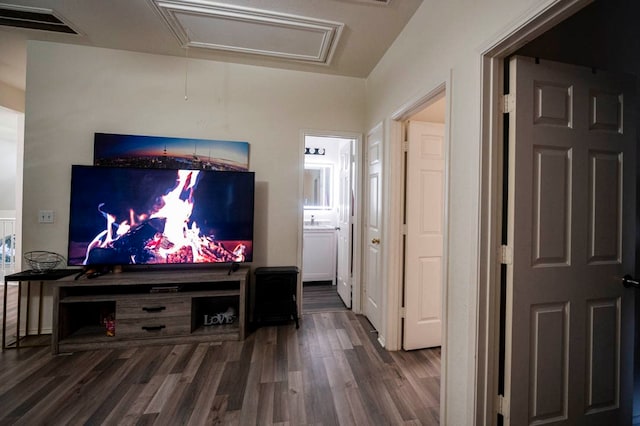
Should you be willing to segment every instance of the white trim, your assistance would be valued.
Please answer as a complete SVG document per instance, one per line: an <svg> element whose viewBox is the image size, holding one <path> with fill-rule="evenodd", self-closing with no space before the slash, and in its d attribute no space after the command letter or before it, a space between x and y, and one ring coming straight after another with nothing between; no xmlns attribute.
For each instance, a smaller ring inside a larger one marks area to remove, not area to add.
<svg viewBox="0 0 640 426"><path fill-rule="evenodd" d="M450 319L448 310L449 300L449 260L451 255L450 246L451 224L449 220L450 215L451 169L451 130L453 79L453 69L450 69L448 77L444 87L446 108L445 113L445 143L447 148L445 162L445 189L444 212L445 221L444 228L444 244L443 249L444 256L443 263L444 277L442 314L444 320L442 326L441 364L440 391L440 419L447 420L447 406L446 402L447 388L447 380L448 362L447 362L449 342L448 327Z"/></svg>
<svg viewBox="0 0 640 426"><path fill-rule="evenodd" d="M298 208L297 229L298 229L296 253L296 262L299 272L298 276L296 297L298 316L302 318L303 311L302 309L303 305L302 277L303 271L302 258L303 260L303 237L304 215L304 189L303 191L305 156L304 157L305 147L305 137L308 133L304 130L300 130L300 134L298 151L299 157L298 188Z"/></svg>
<svg viewBox="0 0 640 426"><path fill-rule="evenodd" d="M430 106L431 104L440 99L441 94L446 92L446 88L451 78L452 70L450 70L450 74L446 81L444 81L428 92L404 104L395 112L391 115L391 119L397 121L406 121L413 115ZM448 98L447 100L447 105L449 105Z"/></svg>
<svg viewBox="0 0 640 426"><path fill-rule="evenodd" d="M363 146L364 142L363 138L361 134L357 134L354 154L355 158L355 169L353 175L356 181L354 185L356 189L354 204L353 220L354 222L353 249L354 253L353 256L352 297L352 311L359 314L362 313L362 301L361 297L362 279L362 261L363 251L362 247L363 231L363 190L364 150Z"/></svg>
<svg viewBox="0 0 640 426"><path fill-rule="evenodd" d="M385 283L385 305L383 315L385 349L392 351L401 350L401 323L402 277L403 266L402 247L402 216L403 196L402 191L404 183L402 159L404 154L402 148L404 142L402 122L390 120L386 127L388 133L384 135L386 141L384 155L386 172L384 176L386 200L384 209L385 225L383 232L384 250L385 267L382 271Z"/></svg>
<svg viewBox="0 0 640 426"><path fill-rule="evenodd" d="M502 122L499 99L502 91L503 69L503 59L526 43L554 26L587 5L594 0L547 0L544 4L536 6L528 11L515 22L509 25L489 42L479 49L482 63L481 70L481 156L480 179L481 183L479 208L480 250L477 291L477 319L476 342L475 425L493 425L496 421L496 411L499 344L499 296L500 292L499 253L502 217Z"/></svg>

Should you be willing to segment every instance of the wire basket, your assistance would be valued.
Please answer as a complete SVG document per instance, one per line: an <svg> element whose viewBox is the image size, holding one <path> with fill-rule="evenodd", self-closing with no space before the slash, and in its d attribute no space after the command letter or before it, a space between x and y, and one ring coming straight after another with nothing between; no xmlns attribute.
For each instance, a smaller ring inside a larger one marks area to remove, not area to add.
<svg viewBox="0 0 640 426"><path fill-rule="evenodd" d="M46 251L32 251L24 253L24 258L34 273L46 273L56 268L60 263L64 261L64 257L57 253Z"/></svg>

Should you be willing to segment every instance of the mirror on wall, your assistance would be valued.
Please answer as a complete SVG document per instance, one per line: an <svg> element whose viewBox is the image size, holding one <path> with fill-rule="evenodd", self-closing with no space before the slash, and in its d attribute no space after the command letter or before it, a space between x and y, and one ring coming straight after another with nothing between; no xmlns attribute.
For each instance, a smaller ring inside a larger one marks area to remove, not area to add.
<svg viewBox="0 0 640 426"><path fill-rule="evenodd" d="M308 209L328 209L332 208L332 184L331 180L332 172L332 165L328 164L305 164L303 188L304 203L304 207Z"/></svg>

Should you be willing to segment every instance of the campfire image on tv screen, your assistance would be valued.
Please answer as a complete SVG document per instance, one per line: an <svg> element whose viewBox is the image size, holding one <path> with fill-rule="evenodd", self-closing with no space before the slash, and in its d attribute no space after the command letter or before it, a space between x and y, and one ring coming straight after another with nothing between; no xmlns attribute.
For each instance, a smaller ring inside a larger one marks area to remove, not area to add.
<svg viewBox="0 0 640 426"><path fill-rule="evenodd" d="M248 262L252 260L253 238L254 174L250 172L239 172L82 166L72 166L68 265L182 264L189 263Z"/></svg>

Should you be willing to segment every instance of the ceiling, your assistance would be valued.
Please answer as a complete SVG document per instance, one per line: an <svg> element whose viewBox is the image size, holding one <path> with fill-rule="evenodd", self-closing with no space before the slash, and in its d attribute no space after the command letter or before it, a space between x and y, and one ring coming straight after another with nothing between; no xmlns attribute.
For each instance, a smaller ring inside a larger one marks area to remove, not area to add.
<svg viewBox="0 0 640 426"><path fill-rule="evenodd" d="M371 71L420 5L423 0L228 0L221 2L200 0L0 0L0 6L11 11L27 7L29 12L48 12L79 34L66 34L40 30L0 26L0 81L23 90L25 85L27 40L43 40L133 51L246 64L365 78Z"/></svg>

